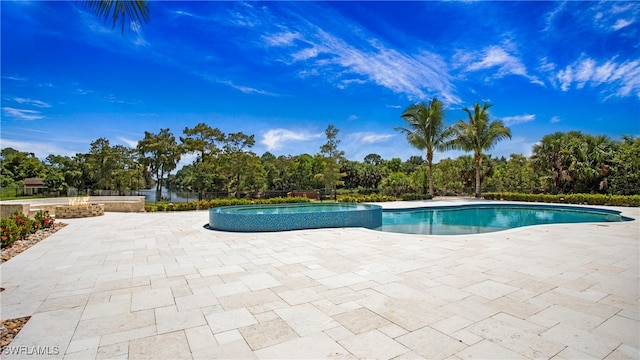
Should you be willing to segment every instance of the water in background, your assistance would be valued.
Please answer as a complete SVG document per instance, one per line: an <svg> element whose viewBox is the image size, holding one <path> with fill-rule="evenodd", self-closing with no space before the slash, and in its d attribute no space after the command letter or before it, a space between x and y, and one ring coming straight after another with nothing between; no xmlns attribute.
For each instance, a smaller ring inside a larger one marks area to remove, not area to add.
<svg viewBox="0 0 640 360"><path fill-rule="evenodd" d="M173 202L182 202L197 201L198 199L197 194L193 193L169 191L166 187L162 187L162 198L168 201ZM145 202L156 202L156 191L154 187L152 189L139 190L140 196L145 196Z"/></svg>

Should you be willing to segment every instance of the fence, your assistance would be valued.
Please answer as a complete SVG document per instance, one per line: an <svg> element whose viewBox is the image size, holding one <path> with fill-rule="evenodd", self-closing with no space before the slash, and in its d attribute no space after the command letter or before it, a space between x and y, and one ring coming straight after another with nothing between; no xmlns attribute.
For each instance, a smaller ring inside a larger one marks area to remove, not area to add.
<svg viewBox="0 0 640 360"><path fill-rule="evenodd" d="M193 192L176 190L162 189L159 201L174 202L185 202L226 198L265 199L278 197L299 196L307 197L314 200L328 200L333 199L338 195L369 195L374 194L395 196L400 198L405 194L416 193L415 189L404 187L385 187L387 188L367 189L340 189L336 191L328 189L301 189L231 192L227 191L209 192ZM34 196L44 197L64 197L87 196L145 196L145 202L156 202L156 189L132 190L79 189L71 188L64 192L51 192L44 190ZM475 187L466 187L462 189L450 191L446 190L436 189L436 195L449 196L467 196L474 195ZM24 196L22 189L16 189L17 196ZM483 193L492 189L483 188Z"/></svg>

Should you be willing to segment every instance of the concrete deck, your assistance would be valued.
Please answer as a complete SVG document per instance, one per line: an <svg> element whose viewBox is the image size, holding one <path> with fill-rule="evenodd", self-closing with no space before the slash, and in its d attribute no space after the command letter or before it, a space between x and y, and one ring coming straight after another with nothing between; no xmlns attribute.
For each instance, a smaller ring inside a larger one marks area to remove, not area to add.
<svg viewBox="0 0 640 360"><path fill-rule="evenodd" d="M28 323L1 356L5 359L36 358L94 359L327 358L397 358L462 359L467 358L636 359L640 358L640 222L532 226L488 234L456 236L427 236L386 233L363 229L328 229L271 233L224 233L203 229L209 217L206 211L166 213L108 213L100 217L64 220L68 226L0 267L4 292L0 293L2 319L32 316ZM640 219L640 208L616 208L631 218Z"/></svg>

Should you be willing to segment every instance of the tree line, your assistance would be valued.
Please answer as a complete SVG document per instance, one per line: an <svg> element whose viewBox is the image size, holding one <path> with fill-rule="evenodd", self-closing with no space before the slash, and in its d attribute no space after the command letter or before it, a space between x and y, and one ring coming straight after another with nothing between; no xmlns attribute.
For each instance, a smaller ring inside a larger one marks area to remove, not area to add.
<svg viewBox="0 0 640 360"><path fill-rule="evenodd" d="M518 154L497 158L484 154L499 141L511 137L511 131L499 120L490 120L488 103L463 109L467 118L445 128L442 105L436 98L428 102L409 106L402 114L407 126L397 128L412 146L425 151L425 157L413 156L404 162L399 158L385 159L372 152L361 161L347 160L340 149L339 130L330 124L325 131L326 141L315 154L286 155L276 156L268 152L259 156L251 150L255 143L254 136L240 132L227 134L204 123L184 129L178 138L167 128L156 133L146 132L135 148L110 144L108 139L100 138L91 143L89 153L79 153L74 156L50 155L42 161L33 154L9 148L0 149L1 174L0 185L4 188L16 187L24 178L42 178L49 192L65 193L71 187L90 194L97 189L124 192L156 187L156 198L160 200L162 187L197 193L202 199L215 192L222 192L233 196L242 192L281 191L323 189L333 192L342 189L376 192L398 196L405 192L436 195L458 195L475 193L479 198L482 191L533 193L602 193L627 195L640 194L640 138L628 136L613 140L603 135L590 135L575 131L546 135L533 147L531 158ZM460 148L470 154L433 163L434 152ZM172 173L184 154L196 155L193 162Z"/></svg>

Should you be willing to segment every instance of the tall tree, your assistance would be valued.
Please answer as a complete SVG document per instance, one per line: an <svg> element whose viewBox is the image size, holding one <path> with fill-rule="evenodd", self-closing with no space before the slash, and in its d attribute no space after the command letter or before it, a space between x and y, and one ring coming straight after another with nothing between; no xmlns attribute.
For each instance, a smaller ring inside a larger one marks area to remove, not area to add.
<svg viewBox="0 0 640 360"><path fill-rule="evenodd" d="M254 177L264 177L264 170L259 159L253 152L244 150L253 147L255 143L255 139L254 135L247 135L242 132L228 134L225 138L225 142L222 153L217 159L220 168L226 178L227 182L226 186L227 191L236 193L237 196L238 191L244 189L244 185L249 178Z"/></svg>
<svg viewBox="0 0 640 360"><path fill-rule="evenodd" d="M144 139L139 141L137 147L141 157L140 160L156 178L156 201L161 201L163 181L166 175L176 168L177 164L180 160L183 151L181 146L176 141L175 136L171 133L169 128L161 129L158 134L151 133L145 131L145 135Z"/></svg>
<svg viewBox="0 0 640 360"><path fill-rule="evenodd" d="M184 144L185 151L197 154L197 162L205 162L208 157L217 154L219 149L216 143L222 143L226 139L224 134L219 128L212 128L208 125L204 123L200 123L192 128L185 127L183 131L186 137L180 137L180 141Z"/></svg>
<svg viewBox="0 0 640 360"><path fill-rule="evenodd" d="M194 167L187 178L183 178L180 180L188 180L191 184L187 184L194 190L197 190L199 199L203 198L205 191L209 190L213 184L219 177L214 171L217 167L213 159L221 152L216 143L223 143L225 140L225 135L219 128L212 128L208 125L204 123L200 123L192 128L185 127L183 131L185 136L179 138L186 152L194 153L197 157L194 163Z"/></svg>
<svg viewBox="0 0 640 360"><path fill-rule="evenodd" d="M403 133L410 144L420 150L426 150L426 158L429 170L429 195L434 196L433 167L433 159L434 151L438 150L440 151L445 150L447 142L451 134L444 126L444 115L443 106L441 102L434 97L427 105L423 102L409 106L403 113L401 117L405 119L408 124L408 128L396 127L395 130Z"/></svg>
<svg viewBox="0 0 640 360"><path fill-rule="evenodd" d="M321 146L320 151L324 158L325 162L325 170L323 174L323 178L326 189L333 191L336 199L337 199L337 194L335 194L336 187L342 183L341 179L344 175L340 173L340 168L338 162L344 155L344 151L339 150L338 147L340 141L337 137L339 130L330 124L325 130L325 134L327 142Z"/></svg>
<svg viewBox="0 0 640 360"><path fill-rule="evenodd" d="M451 127L453 139L447 143L447 147L474 153L476 180L476 185L475 198L481 198L481 171L483 151L492 149L497 142L506 138L511 138L511 131L499 120L490 121L490 115L488 110L492 105L485 103L482 107L476 102L472 110L466 107L462 110L466 112L469 121L460 120Z"/></svg>

